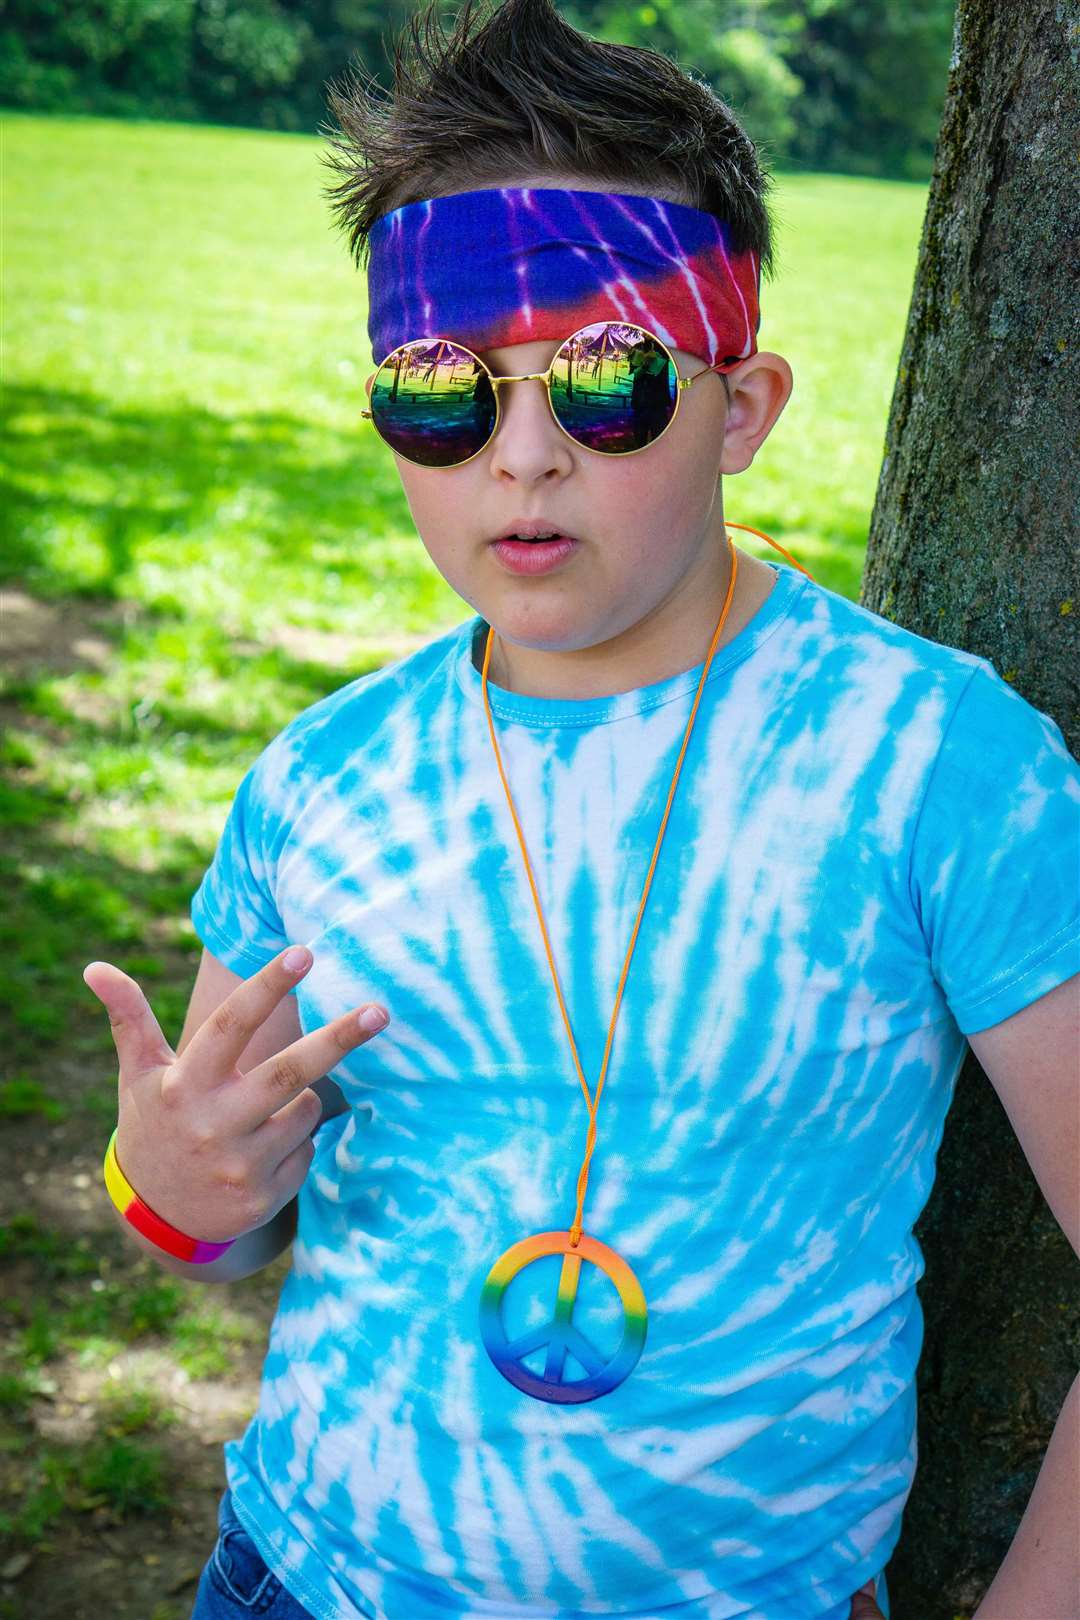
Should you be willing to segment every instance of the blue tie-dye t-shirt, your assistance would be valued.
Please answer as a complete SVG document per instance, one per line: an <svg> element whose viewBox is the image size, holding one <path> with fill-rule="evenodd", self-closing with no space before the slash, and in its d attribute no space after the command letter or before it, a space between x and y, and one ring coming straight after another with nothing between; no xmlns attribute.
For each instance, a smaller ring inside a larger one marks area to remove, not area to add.
<svg viewBox="0 0 1080 1620"><path fill-rule="evenodd" d="M315 962L295 993L305 1032L374 997L390 1009L391 1025L331 1071L350 1107L318 1129L253 1420L224 1455L236 1512L283 1583L320 1620L611 1615L685 1620L842 1620L848 1595L887 1563L915 1469L915 1374L923 1326L915 1288L924 1266L912 1227L929 1194L944 1120L969 1035L1005 1019L1076 972L1080 773L1055 723L1015 693L986 660L910 633L780 564L769 597L711 664L631 962L600 1107L583 1226L630 1264L648 1301L647 1341L628 1378L600 1398L565 1405L531 1398L498 1372L480 1337L479 1294L493 1262L523 1237L571 1226L588 1120L482 705L479 616L307 708L267 746L244 777L191 915L208 951L246 978L291 941L310 944ZM602 698L558 701L489 688L493 717L585 1076L595 1090L620 974L702 664L669 679ZM608 1358L621 1338L621 1306L605 1277L583 1264L573 1323ZM560 1263L554 1255L520 1271L502 1301L510 1334L550 1319Z"/></svg>

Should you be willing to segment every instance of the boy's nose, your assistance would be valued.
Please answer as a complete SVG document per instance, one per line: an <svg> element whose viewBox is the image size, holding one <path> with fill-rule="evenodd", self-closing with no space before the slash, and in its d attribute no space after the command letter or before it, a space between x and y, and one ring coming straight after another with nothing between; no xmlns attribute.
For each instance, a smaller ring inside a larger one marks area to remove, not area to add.
<svg viewBox="0 0 1080 1620"><path fill-rule="evenodd" d="M567 471L572 464L572 446L555 421L548 402L546 387L541 380L511 381L500 388L500 419L491 443L491 471L511 474L516 478L529 481L553 471Z"/></svg>

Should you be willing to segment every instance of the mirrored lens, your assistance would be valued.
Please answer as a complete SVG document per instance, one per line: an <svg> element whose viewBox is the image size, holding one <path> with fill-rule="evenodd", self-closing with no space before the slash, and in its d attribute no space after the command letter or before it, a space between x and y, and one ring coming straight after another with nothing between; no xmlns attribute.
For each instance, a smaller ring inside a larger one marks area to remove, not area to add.
<svg viewBox="0 0 1080 1620"><path fill-rule="evenodd" d="M636 325L599 321L577 331L560 349L554 360L551 388L552 407L560 424L578 442L588 448L606 453L623 454L645 447L664 432L675 412L677 399L677 371L673 360L660 341Z"/></svg>
<svg viewBox="0 0 1080 1620"><path fill-rule="evenodd" d="M374 423L387 443L402 456L423 466L450 466L462 463L480 451L492 433L496 419L495 394L486 371L470 352L444 339L413 340L392 353L381 365L372 384L370 403Z"/></svg>

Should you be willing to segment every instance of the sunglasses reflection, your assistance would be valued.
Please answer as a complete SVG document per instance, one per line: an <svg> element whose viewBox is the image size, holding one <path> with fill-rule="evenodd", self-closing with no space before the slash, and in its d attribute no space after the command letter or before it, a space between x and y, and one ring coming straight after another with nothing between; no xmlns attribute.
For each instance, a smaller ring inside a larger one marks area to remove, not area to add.
<svg viewBox="0 0 1080 1620"><path fill-rule="evenodd" d="M631 406L636 446L642 447L663 432L671 418L675 385L674 368L666 351L650 336L646 336L629 351L626 360L632 378L631 393Z"/></svg>
<svg viewBox="0 0 1080 1620"><path fill-rule="evenodd" d="M574 333L559 348L549 371L549 397L556 420L569 436L587 448L617 454L643 448L661 434L671 421L677 402L677 372L668 350L649 332L631 323L597 322ZM493 433L498 419L497 387L487 367L471 351L444 338L408 342L383 360L370 391L372 416L379 433L399 454L422 465L455 465L479 453Z"/></svg>

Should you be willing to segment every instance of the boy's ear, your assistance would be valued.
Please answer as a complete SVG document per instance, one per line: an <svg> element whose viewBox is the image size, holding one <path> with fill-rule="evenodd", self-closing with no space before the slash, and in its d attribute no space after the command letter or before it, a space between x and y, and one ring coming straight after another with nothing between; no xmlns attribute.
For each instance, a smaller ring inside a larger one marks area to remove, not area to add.
<svg viewBox="0 0 1080 1620"><path fill-rule="evenodd" d="M730 393L720 470L724 474L740 473L749 467L757 450L768 435L786 404L794 384L789 363L779 354L764 351L754 354L726 374Z"/></svg>

